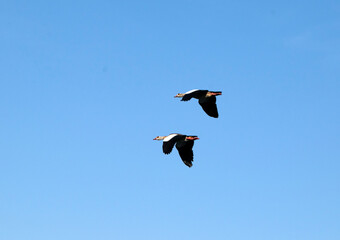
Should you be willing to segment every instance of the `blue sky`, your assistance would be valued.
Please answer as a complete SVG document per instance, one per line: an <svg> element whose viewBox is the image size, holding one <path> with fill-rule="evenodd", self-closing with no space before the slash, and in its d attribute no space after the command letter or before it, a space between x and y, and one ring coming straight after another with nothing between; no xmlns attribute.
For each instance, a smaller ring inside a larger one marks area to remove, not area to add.
<svg viewBox="0 0 340 240"><path fill-rule="evenodd" d="M101 239L162 239L305 240L338 239L340 234L340 138L340 3L336 1L237 1L188 1L1 1L0 6L0 111L0 190L0 239L8 240ZM162 153L160 142L151 140L158 135L166 135L175 132L200 136L194 147L195 161L190 169L183 164L176 151L167 156ZM223 95L218 97L219 119L207 117L196 101L182 102L172 96L195 88L222 91Z"/></svg>

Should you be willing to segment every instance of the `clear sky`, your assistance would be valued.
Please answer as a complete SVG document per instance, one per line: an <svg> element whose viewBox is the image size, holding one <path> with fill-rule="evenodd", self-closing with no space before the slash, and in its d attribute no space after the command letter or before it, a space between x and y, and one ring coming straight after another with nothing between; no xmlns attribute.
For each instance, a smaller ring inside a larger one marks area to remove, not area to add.
<svg viewBox="0 0 340 240"><path fill-rule="evenodd" d="M158 1L4 1L0 2L0 199L0 240L49 240L131 239L153 240L166 239L300 240L339 240L340 231L340 1L193 1L188 0ZM199 136L194 147L195 160L192 168L185 167L175 150L169 156L162 153L161 142L151 140L158 135L167 135L175 132ZM220 115L218 119L207 117L196 101L182 102L172 96L195 88L222 91L217 101Z"/></svg>

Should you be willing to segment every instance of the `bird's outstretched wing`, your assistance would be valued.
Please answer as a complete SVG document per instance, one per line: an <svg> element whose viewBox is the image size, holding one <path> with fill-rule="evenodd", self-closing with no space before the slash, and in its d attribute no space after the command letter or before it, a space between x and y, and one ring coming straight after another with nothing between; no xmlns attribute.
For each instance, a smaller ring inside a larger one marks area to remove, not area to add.
<svg viewBox="0 0 340 240"><path fill-rule="evenodd" d="M166 137L163 141L163 152L166 154L170 154L176 142L180 139L184 137L185 139L185 136L180 134L170 134L170 135Z"/></svg>
<svg viewBox="0 0 340 240"><path fill-rule="evenodd" d="M192 140L184 141L186 140L182 139L177 142L176 147L182 160L186 166L191 167L192 167L193 157L193 150L192 150L194 143L194 141Z"/></svg>
<svg viewBox="0 0 340 240"><path fill-rule="evenodd" d="M195 89L190 91L189 91L185 93L186 94L182 97L181 101L188 101L192 98L196 98L198 99L203 95L204 95L209 91L205 90L201 90Z"/></svg>
<svg viewBox="0 0 340 240"><path fill-rule="evenodd" d="M217 118L218 118L218 112L216 102L216 98L215 96L211 96L209 97L201 98L199 99L199 103L203 109L206 113L207 114L212 117Z"/></svg>

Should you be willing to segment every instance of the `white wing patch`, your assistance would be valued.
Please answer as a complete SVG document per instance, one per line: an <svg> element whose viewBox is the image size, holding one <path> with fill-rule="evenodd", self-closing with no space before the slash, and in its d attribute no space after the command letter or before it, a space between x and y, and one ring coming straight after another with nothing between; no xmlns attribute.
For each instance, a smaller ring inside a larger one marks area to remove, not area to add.
<svg viewBox="0 0 340 240"><path fill-rule="evenodd" d="M193 92L200 90L198 89L195 89L191 90L185 93L185 94L189 94Z"/></svg>
<svg viewBox="0 0 340 240"><path fill-rule="evenodd" d="M163 141L166 142L170 141L172 138L180 134L170 134L169 136L165 137Z"/></svg>

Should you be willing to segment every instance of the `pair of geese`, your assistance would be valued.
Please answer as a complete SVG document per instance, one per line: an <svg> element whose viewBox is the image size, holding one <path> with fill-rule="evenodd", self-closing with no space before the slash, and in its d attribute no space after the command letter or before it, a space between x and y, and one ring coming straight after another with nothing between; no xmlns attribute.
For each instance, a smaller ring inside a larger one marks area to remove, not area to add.
<svg viewBox="0 0 340 240"><path fill-rule="evenodd" d="M180 156L182 160L186 166L191 167L193 160L193 149L194 141L199 139L197 136L185 135L174 133L167 136L158 136L152 140L163 140L163 150L164 154L170 154L175 144ZM216 103L216 96L223 94L221 91L214 91L202 90L194 89L183 94L179 93L174 97L182 98L181 101L188 101L192 98L196 98L201 106L205 113L211 117L218 118L218 113Z"/></svg>

